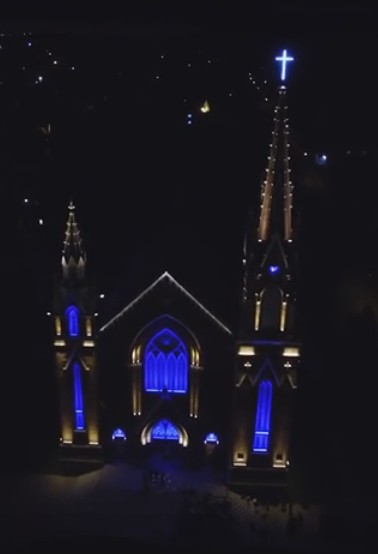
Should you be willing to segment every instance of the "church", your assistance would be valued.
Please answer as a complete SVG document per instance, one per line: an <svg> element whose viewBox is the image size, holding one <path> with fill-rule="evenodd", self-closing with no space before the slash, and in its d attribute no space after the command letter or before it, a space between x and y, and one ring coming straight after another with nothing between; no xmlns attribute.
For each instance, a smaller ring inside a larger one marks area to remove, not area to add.
<svg viewBox="0 0 378 554"><path fill-rule="evenodd" d="M103 464L117 456L132 464L145 467L158 456L175 462L186 468L199 468L209 464L224 470L229 485L237 488L250 484L285 484L290 466L291 420L301 353L296 324L295 311L298 265L295 207L295 195L290 166L290 135L287 105L286 71L288 62L293 60L285 49L277 59L281 64L281 77L273 116L271 142L266 145L267 158L258 214L254 221L248 223L243 249L243 279L238 328L230 328L166 270L103 323L98 325L98 292L88 271L86 252L73 202L69 204L59 275L55 283L52 315L55 366L60 418L60 464L86 467Z"/></svg>

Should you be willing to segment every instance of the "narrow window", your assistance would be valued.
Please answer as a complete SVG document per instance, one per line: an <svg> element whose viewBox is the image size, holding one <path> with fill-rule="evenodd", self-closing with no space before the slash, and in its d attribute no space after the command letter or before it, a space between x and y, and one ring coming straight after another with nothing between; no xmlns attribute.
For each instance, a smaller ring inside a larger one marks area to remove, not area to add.
<svg viewBox="0 0 378 554"><path fill-rule="evenodd" d="M74 399L75 421L75 429L80 431L85 429L84 419L83 395L82 390L81 367L79 363L74 363L73 368L74 390Z"/></svg>
<svg viewBox="0 0 378 554"><path fill-rule="evenodd" d="M259 386L254 435L253 442L253 452L267 452L268 448L270 429L272 394L272 382L267 380L261 382Z"/></svg>
<svg viewBox="0 0 378 554"><path fill-rule="evenodd" d="M78 307L70 305L66 310L66 316L67 320L68 332L69 336L73 337L79 335L79 312Z"/></svg>

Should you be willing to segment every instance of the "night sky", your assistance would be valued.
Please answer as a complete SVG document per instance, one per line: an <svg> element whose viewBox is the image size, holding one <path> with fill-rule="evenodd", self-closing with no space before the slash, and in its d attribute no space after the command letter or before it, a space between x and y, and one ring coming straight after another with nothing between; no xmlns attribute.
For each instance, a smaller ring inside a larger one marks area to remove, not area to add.
<svg viewBox="0 0 378 554"><path fill-rule="evenodd" d="M376 319L378 314L376 184L373 162L377 156L375 67L378 40L367 32L362 39L341 26L336 34L331 32L334 15L324 12L314 16L308 32L258 33L209 32L192 14L188 26L140 19L133 22L92 19L64 23L7 20L0 41L0 180L3 300L3 389L6 434L15 452L29 451L29 458L54 436L56 403L47 311L51 310L52 279L59 266L69 199L73 198L90 268L97 275L98 291L105 294L100 320L149 285L165 269L231 328L237 329L243 235L249 210L257 211L261 178L264 171L278 81L278 69L273 59L285 46L296 59L290 67L288 96L295 198L300 216L301 285L299 291L301 331L307 362L304 372L302 401L307 410L301 436L308 450L327 450L335 465L356 440L368 440L369 424L361 432L361 424L369 418L368 407L372 393L364 389L365 401L356 416L351 410L358 377L372 361L375 367ZM202 114L201 107L207 99L211 111ZM321 154L328 156L325 165L318 164ZM271 31L279 26L277 13Z"/></svg>

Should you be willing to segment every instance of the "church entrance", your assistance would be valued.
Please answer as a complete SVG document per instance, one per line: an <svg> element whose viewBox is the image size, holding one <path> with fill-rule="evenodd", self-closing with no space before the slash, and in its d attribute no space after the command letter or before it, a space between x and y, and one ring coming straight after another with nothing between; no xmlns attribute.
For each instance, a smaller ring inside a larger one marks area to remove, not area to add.
<svg viewBox="0 0 378 554"><path fill-rule="evenodd" d="M145 458L146 468L162 472L181 468L183 464L187 442L187 433L179 426L167 419L162 419L153 423L142 432L142 442L145 441Z"/></svg>

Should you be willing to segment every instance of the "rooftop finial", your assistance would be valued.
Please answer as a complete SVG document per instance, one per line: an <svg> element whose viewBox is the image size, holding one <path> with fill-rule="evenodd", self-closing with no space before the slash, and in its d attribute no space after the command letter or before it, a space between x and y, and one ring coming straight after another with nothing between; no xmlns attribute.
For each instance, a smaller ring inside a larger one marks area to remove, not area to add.
<svg viewBox="0 0 378 554"><path fill-rule="evenodd" d="M285 81L286 77L287 63L290 62L294 61L294 59L292 56L288 56L287 54L287 50L285 48L282 52L281 56L279 56L275 57L275 60L281 63L281 76L280 74L281 81Z"/></svg>

